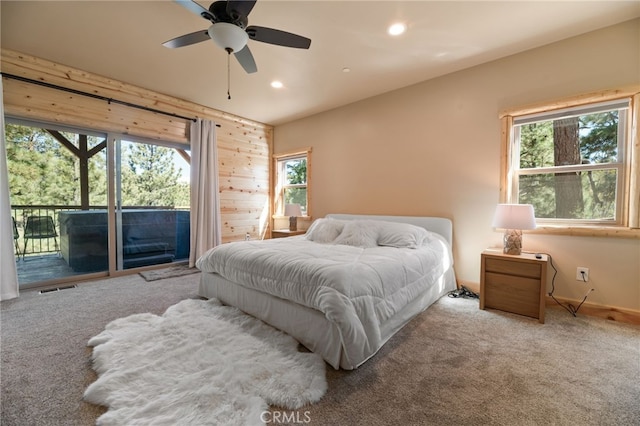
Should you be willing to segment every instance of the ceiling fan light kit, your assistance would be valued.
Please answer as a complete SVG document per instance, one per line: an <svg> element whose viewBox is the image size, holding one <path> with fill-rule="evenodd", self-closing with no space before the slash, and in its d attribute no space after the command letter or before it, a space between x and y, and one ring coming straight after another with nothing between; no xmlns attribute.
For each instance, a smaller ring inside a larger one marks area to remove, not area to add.
<svg viewBox="0 0 640 426"><path fill-rule="evenodd" d="M246 31L239 27L230 23L220 22L209 26L208 33L211 39L220 47L230 53L233 52L238 52L244 48L248 41L249 37Z"/></svg>

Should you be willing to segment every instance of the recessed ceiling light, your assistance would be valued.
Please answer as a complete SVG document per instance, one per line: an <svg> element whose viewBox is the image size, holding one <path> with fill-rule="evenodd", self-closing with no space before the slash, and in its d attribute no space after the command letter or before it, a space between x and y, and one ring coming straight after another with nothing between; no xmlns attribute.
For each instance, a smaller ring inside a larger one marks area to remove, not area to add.
<svg viewBox="0 0 640 426"><path fill-rule="evenodd" d="M406 25L403 23L396 23L391 25L388 29L388 33L393 36L396 36L402 34L406 31Z"/></svg>
<svg viewBox="0 0 640 426"><path fill-rule="evenodd" d="M271 87L275 88L279 88L278 89L283 87L283 83L279 81L272 81L271 83Z"/></svg>
<svg viewBox="0 0 640 426"><path fill-rule="evenodd" d="M350 68L346 67L345 67L342 69L343 73L348 73L352 70Z"/></svg>

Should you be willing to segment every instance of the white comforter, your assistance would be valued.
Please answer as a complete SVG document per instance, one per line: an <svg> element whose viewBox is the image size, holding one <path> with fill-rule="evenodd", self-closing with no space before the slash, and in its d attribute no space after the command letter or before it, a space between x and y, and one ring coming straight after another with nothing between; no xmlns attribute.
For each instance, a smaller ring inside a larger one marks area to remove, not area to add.
<svg viewBox="0 0 640 426"><path fill-rule="evenodd" d="M307 240L304 236L258 241L247 241L224 244L211 249L196 262L196 266L204 272L216 273L234 283L289 300L320 311L340 330L346 355L351 359L365 359L381 346L381 325L415 298L431 287L452 264L451 250L446 242L439 235L432 233L426 244L415 249L407 248L383 247L364 248L337 244L322 244Z"/></svg>

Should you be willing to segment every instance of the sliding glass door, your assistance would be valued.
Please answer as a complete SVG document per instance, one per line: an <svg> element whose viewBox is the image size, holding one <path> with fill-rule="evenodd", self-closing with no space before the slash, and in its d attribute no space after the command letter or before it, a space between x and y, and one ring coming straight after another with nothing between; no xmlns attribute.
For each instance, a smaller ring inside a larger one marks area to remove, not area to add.
<svg viewBox="0 0 640 426"><path fill-rule="evenodd" d="M10 194L13 222L13 234L19 283L22 288L35 283L59 280L72 276L90 273L107 273L108 267L107 220L95 220L91 212L107 210L107 139L105 134L37 123L9 120L5 127Z"/></svg>
<svg viewBox="0 0 640 426"><path fill-rule="evenodd" d="M189 200L190 195L188 154L184 151L170 146L147 142L118 139L116 143L116 207L117 247L117 270L189 260Z"/></svg>
<svg viewBox="0 0 640 426"><path fill-rule="evenodd" d="M13 229L19 284L23 288L83 278L87 275L106 276L116 271L189 260L189 155L182 145L143 140L125 139L121 136L12 119L8 119L5 131L7 138L7 153L13 222Z"/></svg>

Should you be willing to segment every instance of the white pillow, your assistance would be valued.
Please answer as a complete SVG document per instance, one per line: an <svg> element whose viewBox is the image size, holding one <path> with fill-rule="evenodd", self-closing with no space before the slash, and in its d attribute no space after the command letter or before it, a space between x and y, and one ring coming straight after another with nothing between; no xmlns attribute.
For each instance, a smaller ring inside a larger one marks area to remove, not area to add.
<svg viewBox="0 0 640 426"><path fill-rule="evenodd" d="M416 248L423 245L428 238L428 231L421 227L405 223L381 222L378 231L378 235L377 244L381 246L388 246L400 248Z"/></svg>
<svg viewBox="0 0 640 426"><path fill-rule="evenodd" d="M325 218L322 218L315 220L309 228L305 235L306 239L319 243L330 243L334 241L343 230L345 222L340 220Z"/></svg>
<svg viewBox="0 0 640 426"><path fill-rule="evenodd" d="M343 229L339 236L333 241L333 244L338 244L354 246L364 248L376 247L379 244L377 243L379 222L367 220L355 220L346 222Z"/></svg>

